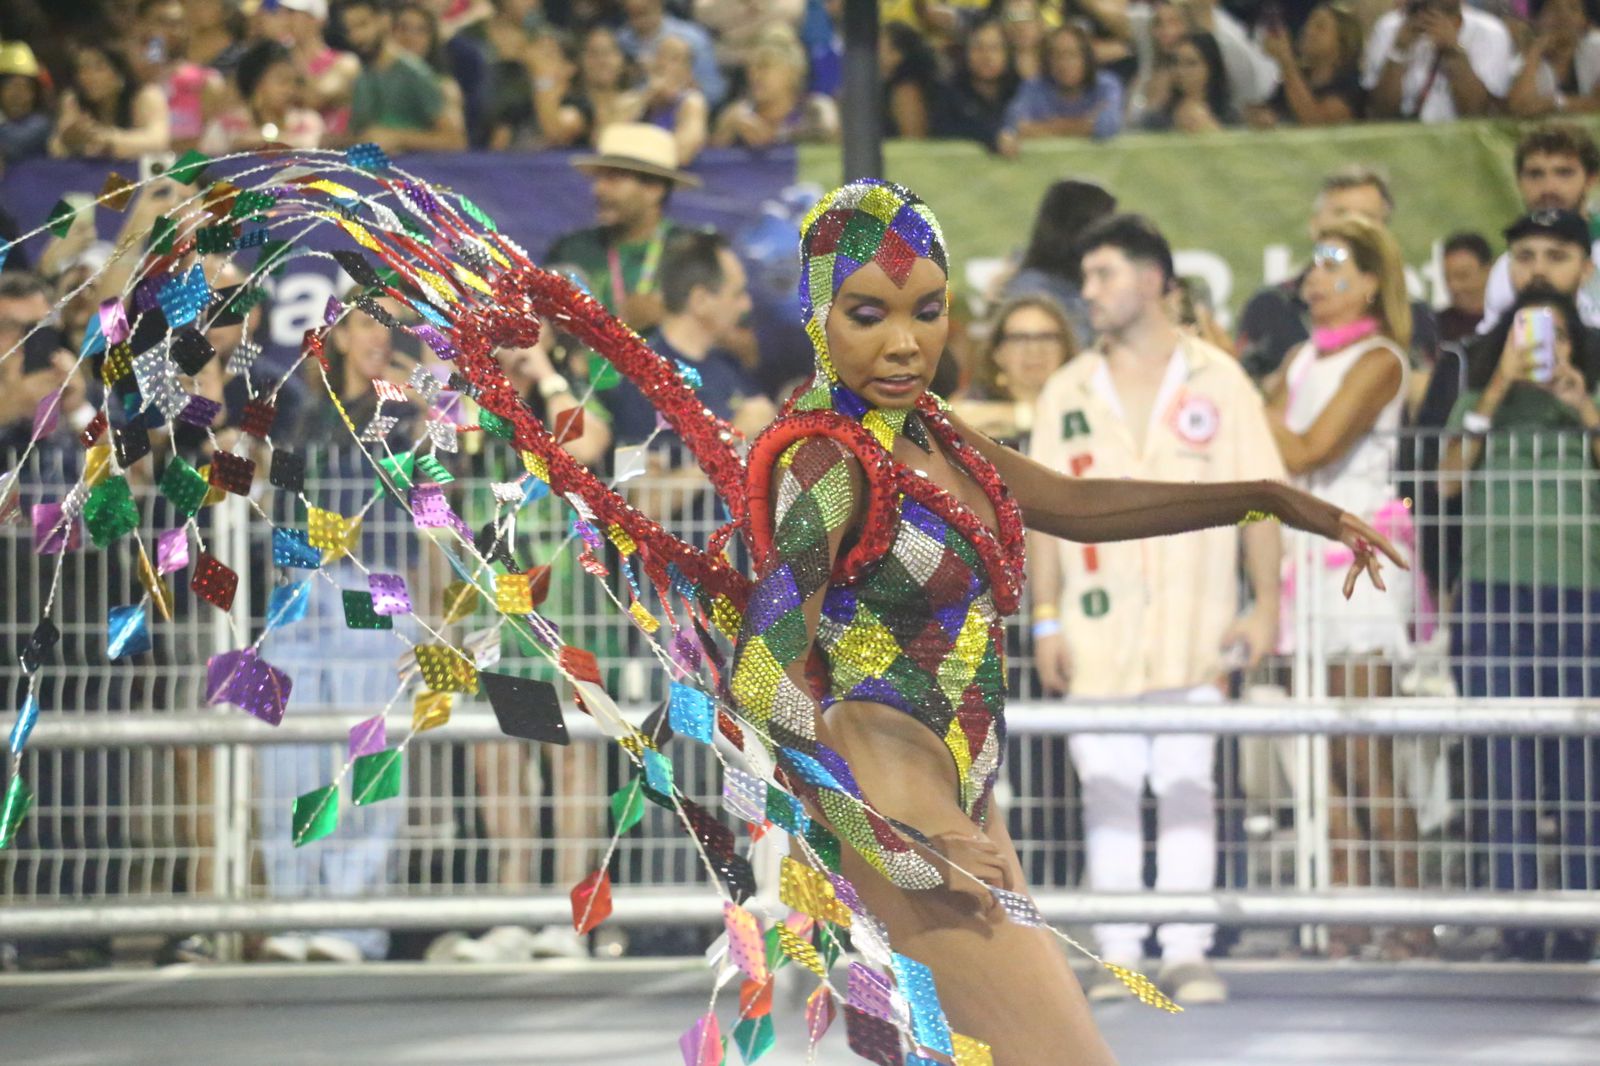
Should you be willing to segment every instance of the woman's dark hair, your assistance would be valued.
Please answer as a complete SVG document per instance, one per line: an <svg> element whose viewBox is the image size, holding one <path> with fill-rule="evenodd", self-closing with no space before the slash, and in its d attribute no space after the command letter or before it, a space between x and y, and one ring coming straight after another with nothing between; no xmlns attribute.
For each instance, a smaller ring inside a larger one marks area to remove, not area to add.
<svg viewBox="0 0 1600 1066"><path fill-rule="evenodd" d="M1186 35L1179 44L1191 44L1199 53L1207 67L1206 104L1218 121L1226 121L1232 112L1228 82L1220 48L1214 36L1209 33L1197 32ZM1175 108L1177 101L1175 97L1169 108Z"/></svg>
<svg viewBox="0 0 1600 1066"><path fill-rule="evenodd" d="M1493 378L1518 313L1525 308L1550 308L1561 316L1570 339L1573 365L1582 372L1586 389L1592 393L1600 382L1600 359L1588 349L1584 324L1574 299L1540 283L1535 283L1521 293L1512 308L1503 315L1493 330L1486 334L1480 343L1468 346L1467 387L1475 391L1485 389Z"/></svg>
<svg viewBox="0 0 1600 1066"><path fill-rule="evenodd" d="M292 63L292 56L288 49L277 41L268 40L258 42L250 47L240 56L235 69L235 79L240 96L247 107L258 85L272 67L280 63Z"/></svg>
<svg viewBox="0 0 1600 1066"><path fill-rule="evenodd" d="M1041 199L1034 221L1028 244L1020 263L1021 269L1032 269L1073 280L1077 279L1079 258L1077 244L1084 231L1093 223L1116 212L1117 199L1100 185L1085 181L1066 179L1053 183Z"/></svg>
<svg viewBox="0 0 1600 1066"><path fill-rule="evenodd" d="M1074 93L1088 93L1094 90L1099 68L1094 52L1092 39L1082 24L1076 21L1071 21L1051 30L1045 38L1044 47L1044 61L1040 70L1045 78L1063 92ZM1075 87L1064 86L1055 81L1050 69L1049 53L1055 39L1067 35L1076 41L1083 63L1082 81Z"/></svg>
<svg viewBox="0 0 1600 1066"><path fill-rule="evenodd" d="M1006 64L1000 80L1001 97L1008 100L1014 95L1021 82L1016 70L1015 56L1009 38L1005 35L1003 25L1000 19L991 14L983 17L974 24L964 40L957 59L955 78L956 84L970 89L972 85L972 76L969 63L969 48L979 31L992 27L1000 32L1006 55Z"/></svg>
<svg viewBox="0 0 1600 1066"><path fill-rule="evenodd" d="M101 56L113 69L121 79L122 86L114 105L114 112L108 120L118 128L127 129L133 126L133 102L141 86L124 52L116 46L98 41L85 39L76 42L76 52L92 51ZM96 114L101 121L107 121L106 116L97 113L96 106L85 98L77 81L77 59L74 55L72 82L79 103L85 110Z"/></svg>
<svg viewBox="0 0 1600 1066"><path fill-rule="evenodd" d="M614 46L622 56L622 65L619 77L619 87L625 89L638 81L638 69L634 61L622 47L615 28L605 23L596 23L585 28L578 36L574 53L574 59L577 70L577 85L580 91L587 91L589 87L584 80L583 67L583 54L590 40L601 33L611 38Z"/></svg>
<svg viewBox="0 0 1600 1066"><path fill-rule="evenodd" d="M884 26L882 31L902 58L894 69L879 72L885 90L909 80L930 94L938 77L938 60L932 48L920 33L903 22L895 21Z"/></svg>
<svg viewBox="0 0 1600 1066"><path fill-rule="evenodd" d="M392 7L393 20L397 21L401 15L409 13L421 14L428 26L429 40L427 51L420 58L437 74L450 74L448 59L445 53L438 16L432 9L417 0L406 0Z"/></svg>

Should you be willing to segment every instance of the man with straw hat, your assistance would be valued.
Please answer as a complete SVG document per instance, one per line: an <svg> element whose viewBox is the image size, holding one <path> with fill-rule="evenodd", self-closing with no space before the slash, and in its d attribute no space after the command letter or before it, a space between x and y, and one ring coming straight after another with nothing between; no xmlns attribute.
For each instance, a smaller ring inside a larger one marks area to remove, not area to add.
<svg viewBox="0 0 1600 1066"><path fill-rule="evenodd" d="M664 218L664 209L674 187L699 187L701 180L679 168L676 144L670 132L646 123L613 123L600 131L596 153L574 158L573 165L591 176L598 225L564 235L554 243L543 262L580 268L594 297L641 333L659 324L663 312L658 287L658 269L664 244L680 227Z"/></svg>

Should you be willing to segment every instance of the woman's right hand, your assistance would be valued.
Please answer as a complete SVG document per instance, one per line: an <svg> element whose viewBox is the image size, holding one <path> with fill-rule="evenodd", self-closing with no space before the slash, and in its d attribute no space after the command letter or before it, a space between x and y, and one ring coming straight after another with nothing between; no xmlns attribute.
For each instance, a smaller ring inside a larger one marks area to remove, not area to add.
<svg viewBox="0 0 1600 1066"><path fill-rule="evenodd" d="M1490 382L1490 388L1501 395L1515 382L1529 380L1534 364L1534 352L1532 347L1521 343L1518 335L1520 331L1513 327L1508 335Z"/></svg>
<svg viewBox="0 0 1600 1066"><path fill-rule="evenodd" d="M936 853L934 864L944 878L947 889L972 901L981 909L997 908L1000 904L989 889L994 888L1017 891L1010 864L1000 846L974 827L970 833L961 831L929 837Z"/></svg>

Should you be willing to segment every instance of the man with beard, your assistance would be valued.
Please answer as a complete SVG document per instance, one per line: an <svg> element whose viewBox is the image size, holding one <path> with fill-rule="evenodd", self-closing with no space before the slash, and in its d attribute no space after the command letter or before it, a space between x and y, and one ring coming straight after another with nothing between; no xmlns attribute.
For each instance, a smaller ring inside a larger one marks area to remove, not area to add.
<svg viewBox="0 0 1600 1066"><path fill-rule="evenodd" d="M392 6L385 0L346 0L340 14L347 43L361 61L361 72L353 84L347 143L373 142L388 153L423 151L460 151L466 147L465 135L450 122L443 95L434 74L423 61L399 48L392 39Z"/></svg>
<svg viewBox="0 0 1600 1066"><path fill-rule="evenodd" d="M1538 126L1522 136L1515 151L1515 168L1518 191L1528 212L1569 211L1588 219L1588 202L1600 177L1600 149L1586 130L1564 122ZM1476 331L1480 334L1491 332L1524 286L1515 283L1511 248L1494 263L1486 288L1483 315ZM1581 317L1588 327L1600 326L1600 285L1593 270L1585 274L1574 294ZM1600 240L1595 240L1595 221L1589 218L1592 260L1600 261Z"/></svg>
<svg viewBox="0 0 1600 1066"><path fill-rule="evenodd" d="M677 147L670 132L646 123L614 123L600 131L597 154L577 157L572 164L591 176L597 225L559 237L544 258L544 263L570 265L582 270L596 299L642 334L660 324L664 311L659 288L659 268L665 245L681 228L664 218L664 209L673 189L679 185L698 186L701 180L679 168Z"/></svg>

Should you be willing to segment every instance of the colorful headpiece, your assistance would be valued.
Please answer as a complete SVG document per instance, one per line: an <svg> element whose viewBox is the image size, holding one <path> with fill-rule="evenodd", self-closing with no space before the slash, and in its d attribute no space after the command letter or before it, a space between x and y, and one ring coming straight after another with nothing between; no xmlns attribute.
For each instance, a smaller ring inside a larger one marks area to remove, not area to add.
<svg viewBox="0 0 1600 1066"><path fill-rule="evenodd" d="M876 262L897 285L903 285L918 258L928 257L948 273L948 263L943 235L933 211L912 192L896 183L868 178L853 181L822 197L802 222L800 296L804 326L813 343L817 362L817 385L831 385L839 381L827 347L825 321L838 290L850 275L869 262Z"/></svg>

